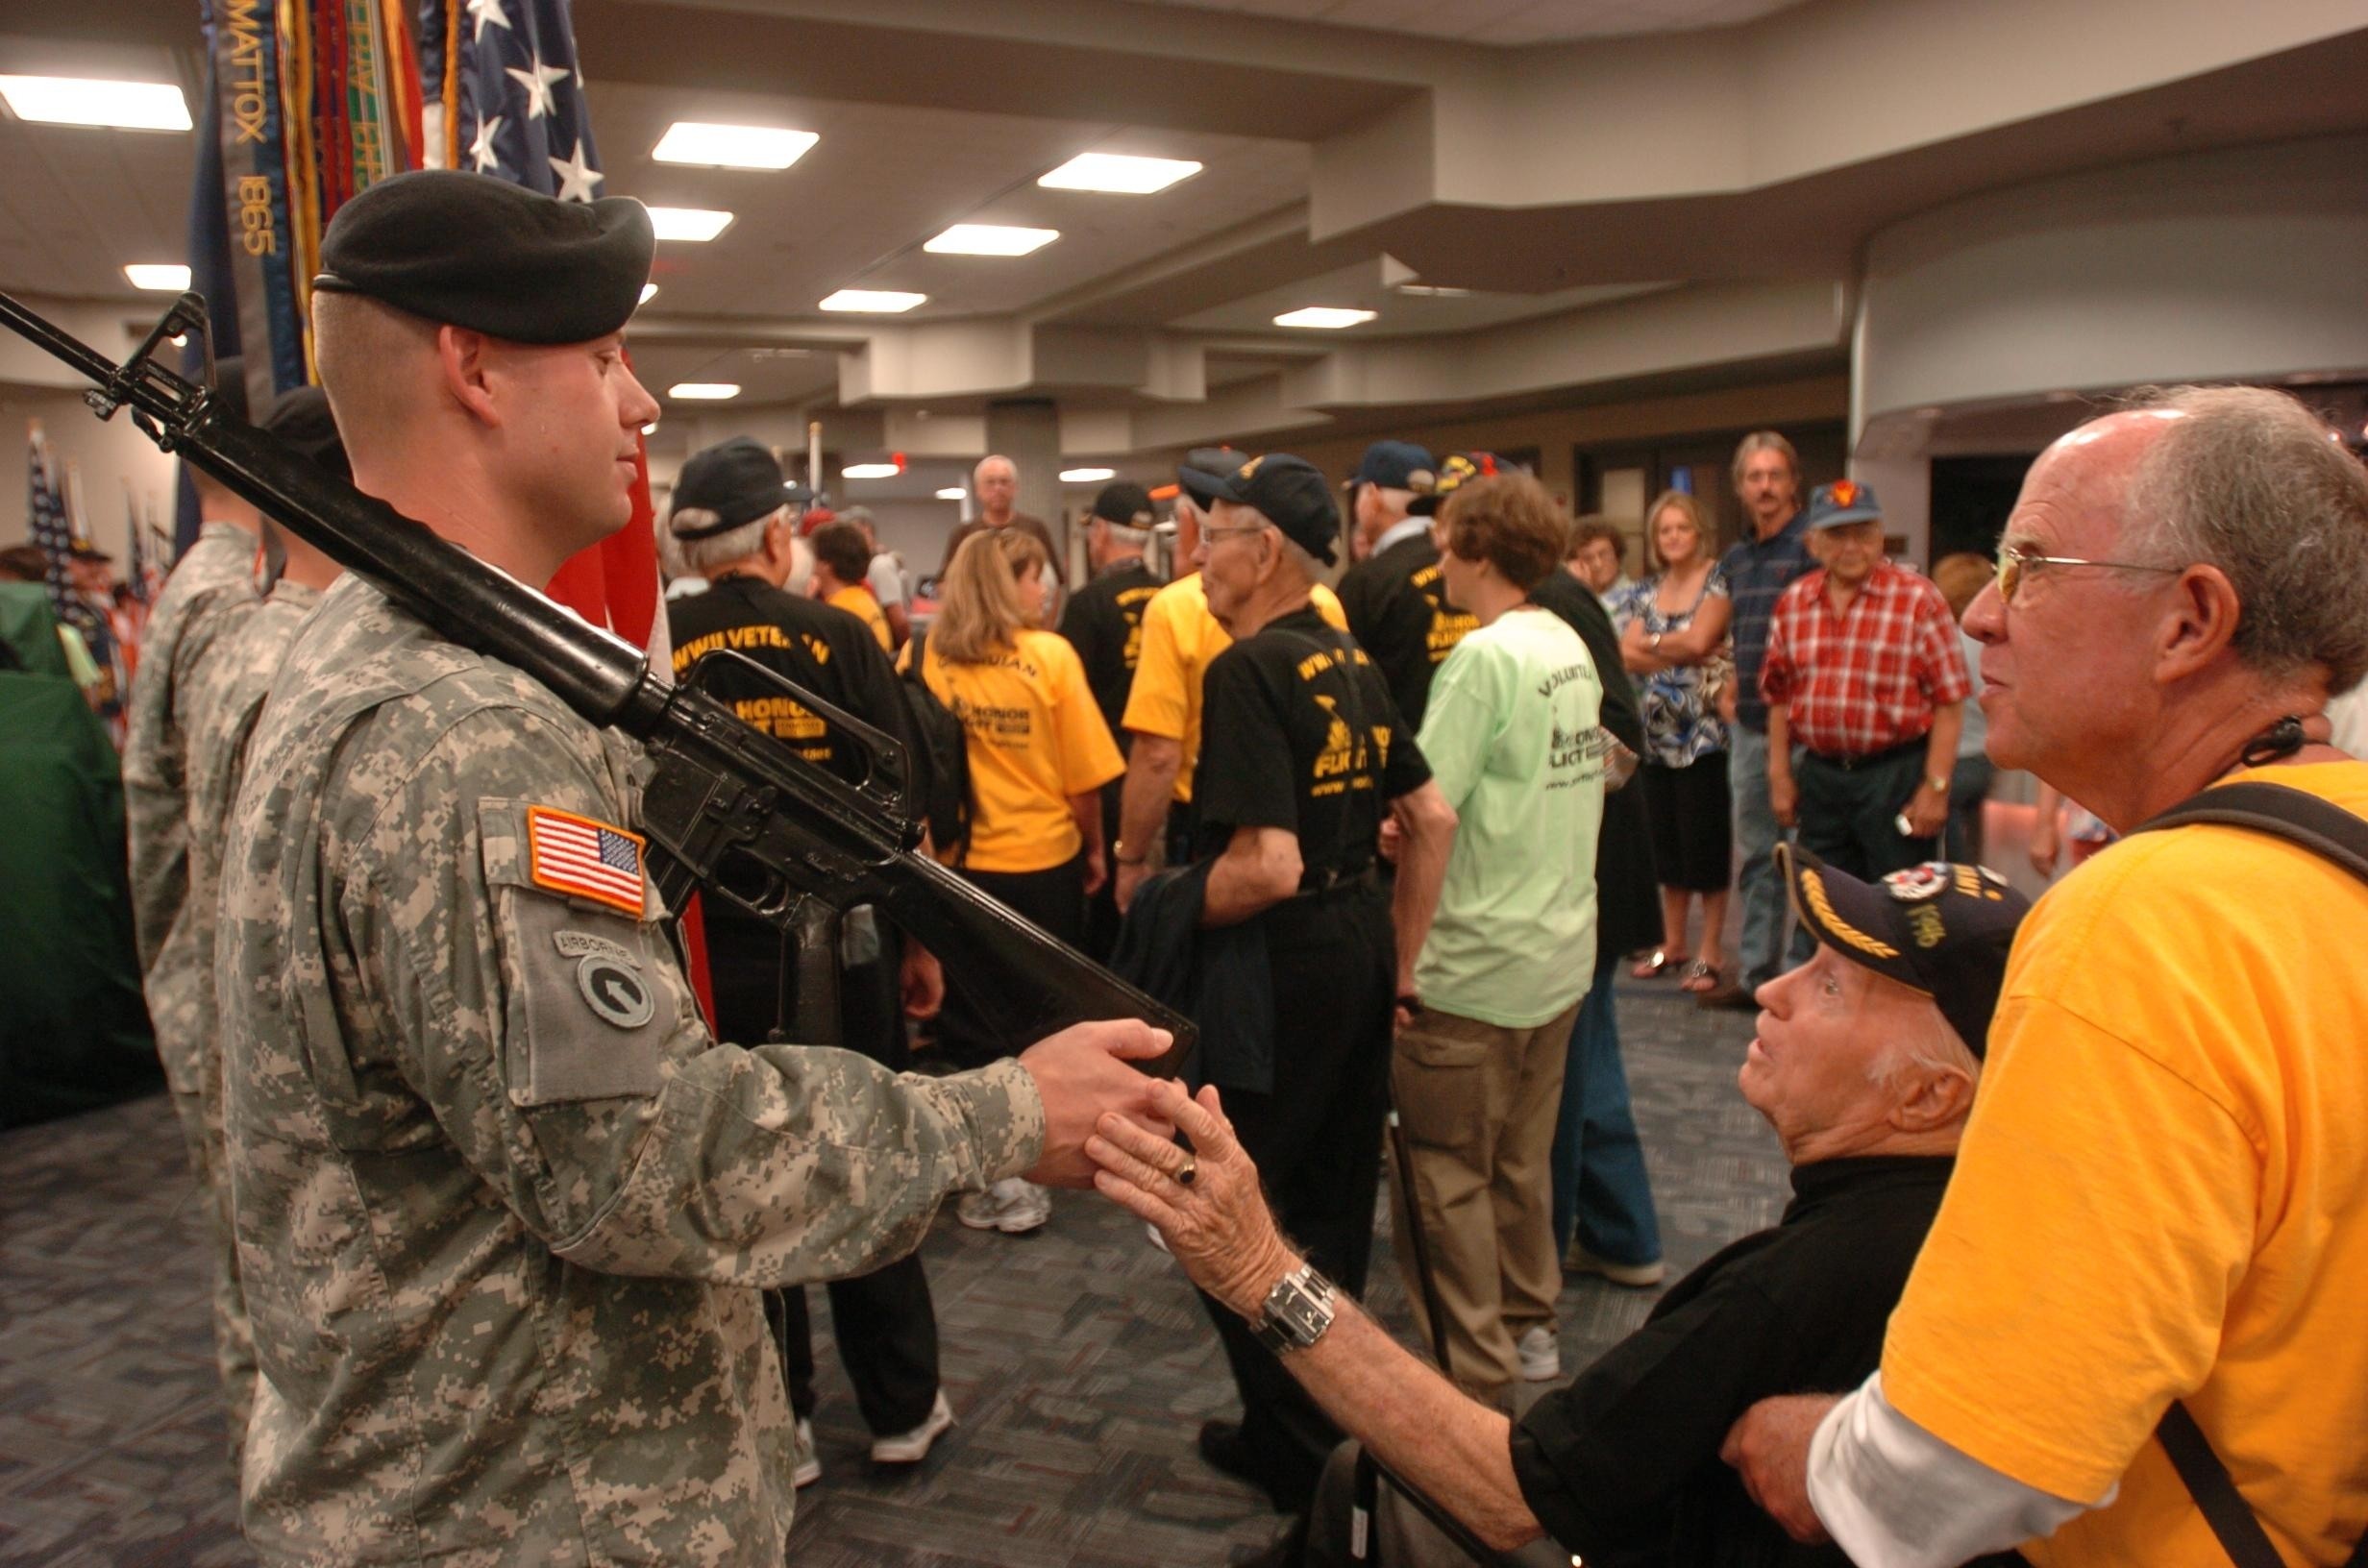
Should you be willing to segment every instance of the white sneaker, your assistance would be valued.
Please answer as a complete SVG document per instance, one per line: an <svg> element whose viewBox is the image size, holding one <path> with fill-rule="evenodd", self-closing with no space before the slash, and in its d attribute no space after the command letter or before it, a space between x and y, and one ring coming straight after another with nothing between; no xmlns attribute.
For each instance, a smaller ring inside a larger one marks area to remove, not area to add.
<svg viewBox="0 0 2368 1568"><path fill-rule="evenodd" d="M1020 1178L1008 1178L996 1182L983 1193L968 1195L957 1204L957 1218L969 1228L998 1230L1007 1234L1021 1234L1038 1229L1048 1221L1051 1207L1048 1189Z"/></svg>
<svg viewBox="0 0 2368 1568"><path fill-rule="evenodd" d="M822 1475L814 1431L811 1420L800 1419L795 1422L794 1432L792 1479L794 1487L802 1488L819 1482Z"/></svg>
<svg viewBox="0 0 2368 1568"><path fill-rule="evenodd" d="M1517 1344L1521 1375L1525 1382L1553 1382L1562 1375L1558 1337L1552 1325L1538 1324L1523 1332Z"/></svg>
<svg viewBox="0 0 2368 1568"><path fill-rule="evenodd" d="M876 1463L916 1464L926 1457L937 1437L954 1424L954 1415L941 1388L937 1394L931 1409L922 1424L907 1433L875 1439L871 1447L871 1457Z"/></svg>

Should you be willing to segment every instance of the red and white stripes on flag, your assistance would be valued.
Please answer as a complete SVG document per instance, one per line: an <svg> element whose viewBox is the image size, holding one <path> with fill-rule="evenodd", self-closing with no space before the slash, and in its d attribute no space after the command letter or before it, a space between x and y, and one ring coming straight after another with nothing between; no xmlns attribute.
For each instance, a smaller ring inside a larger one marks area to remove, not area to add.
<svg viewBox="0 0 2368 1568"><path fill-rule="evenodd" d="M531 805L527 808L530 878L535 886L600 903L640 919L646 912L642 836L601 821L545 806Z"/></svg>

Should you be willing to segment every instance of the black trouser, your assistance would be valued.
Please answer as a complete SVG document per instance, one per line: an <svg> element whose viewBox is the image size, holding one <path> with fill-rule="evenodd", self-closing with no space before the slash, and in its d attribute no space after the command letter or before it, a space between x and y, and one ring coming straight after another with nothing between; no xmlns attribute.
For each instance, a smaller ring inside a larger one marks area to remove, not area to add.
<svg viewBox="0 0 2368 1568"><path fill-rule="evenodd" d="M958 868L958 874L980 890L1071 945L1082 944L1085 925L1084 859L1082 852L1068 862L1040 871L999 872ZM985 1066L1002 1057L1016 1055L1033 1041L1008 1039L994 1027L974 987L996 985L995 976L959 976L950 971L946 975L946 1000L936 1024L939 1048L950 1064L968 1069Z"/></svg>
<svg viewBox="0 0 2368 1568"><path fill-rule="evenodd" d="M1926 742L1920 738L1864 758L1839 759L1805 751L1796 770L1798 844L1827 863L1864 881L1944 856L1941 838L1911 839L1900 833L1895 821L1923 786Z"/></svg>
<svg viewBox="0 0 2368 1568"><path fill-rule="evenodd" d="M1371 1251L1391 1046L1395 977L1391 914L1378 890L1368 884L1291 900L1265 913L1275 1010L1275 1076L1271 1094L1220 1090L1241 1141L1257 1164L1279 1224L1313 1264L1351 1296L1363 1294ZM1243 1435L1248 1455L1285 1507L1303 1507L1341 1432L1235 1312L1205 1296L1244 1403Z"/></svg>
<svg viewBox="0 0 2368 1568"><path fill-rule="evenodd" d="M908 1432L925 1421L939 1389L939 1346L932 1301L923 1263L917 1252L867 1275L827 1285L840 1356L868 1429L879 1436ZM794 974L786 938L773 927L718 918L707 922L708 948L720 1036L738 1044L761 1045L779 1023L795 1016ZM896 1071L910 1061L902 1021L898 934L883 921L879 960L840 971L840 1042ZM810 1328L804 1291L795 1287L766 1292L766 1308L796 1415L808 1418L816 1405Z"/></svg>
<svg viewBox="0 0 2368 1568"><path fill-rule="evenodd" d="M1117 867L1115 846L1121 843L1121 804L1125 781L1123 775L1101 788L1100 796L1106 873L1102 886L1087 899L1083 950L1098 963L1106 964L1116 944L1122 917L1116 903ZM1142 852L1129 847L1130 856Z"/></svg>

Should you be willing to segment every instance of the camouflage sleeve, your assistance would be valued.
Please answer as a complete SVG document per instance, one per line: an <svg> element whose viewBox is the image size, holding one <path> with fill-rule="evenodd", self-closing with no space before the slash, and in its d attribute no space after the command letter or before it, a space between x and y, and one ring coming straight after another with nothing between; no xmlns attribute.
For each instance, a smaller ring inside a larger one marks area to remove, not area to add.
<svg viewBox="0 0 2368 1568"><path fill-rule="evenodd" d="M863 1273L917 1246L944 1195L1026 1169L1040 1151L1045 1115L1031 1078L1014 1063L941 1081L896 1075L851 1052L788 1045L749 1049L714 1041L702 1023L633 846L639 898L571 895L529 829L530 807L620 829L623 819L593 738L519 709L479 710L449 727L401 780L373 778L370 757L349 751L353 795L371 802L370 820L332 852L329 872L360 995L383 998L382 1049L495 1195L562 1258L605 1271L774 1286Z"/></svg>

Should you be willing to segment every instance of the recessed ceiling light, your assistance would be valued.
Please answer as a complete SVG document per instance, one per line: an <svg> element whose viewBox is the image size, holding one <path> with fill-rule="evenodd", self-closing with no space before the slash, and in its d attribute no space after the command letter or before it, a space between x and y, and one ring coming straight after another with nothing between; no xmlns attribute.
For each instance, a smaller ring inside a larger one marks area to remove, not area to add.
<svg viewBox="0 0 2368 1568"><path fill-rule="evenodd" d="M18 118L35 122L154 131L189 131L193 125L180 86L168 84L11 75L0 77L0 95Z"/></svg>
<svg viewBox="0 0 2368 1568"><path fill-rule="evenodd" d="M658 285L647 282L641 288L638 299L637 304L646 306L659 291Z"/></svg>
<svg viewBox="0 0 2368 1568"><path fill-rule="evenodd" d="M122 269L130 282L142 290L184 292L189 288L191 281L191 268L181 264L129 264Z"/></svg>
<svg viewBox="0 0 2368 1568"><path fill-rule="evenodd" d="M1061 471L1059 477L1064 483L1083 484L1108 481L1115 477L1115 470L1104 467L1080 467Z"/></svg>
<svg viewBox="0 0 2368 1568"><path fill-rule="evenodd" d="M1273 319L1274 325L1287 328L1324 330L1340 330L1374 320L1377 312L1367 309L1327 306L1308 306L1277 315Z"/></svg>
<svg viewBox="0 0 2368 1568"><path fill-rule="evenodd" d="M1417 297L1450 298L1466 297L1474 292L1468 288L1409 282L1396 285L1396 293Z"/></svg>
<svg viewBox="0 0 2368 1568"><path fill-rule="evenodd" d="M681 401L722 401L737 397L743 388L737 383L684 382L676 384L669 388L668 397Z"/></svg>
<svg viewBox="0 0 2368 1568"><path fill-rule="evenodd" d="M650 154L654 160L671 163L759 170L780 170L791 166L819 141L818 134L800 130L694 122L674 122Z"/></svg>
<svg viewBox="0 0 2368 1568"><path fill-rule="evenodd" d="M934 492L935 500L959 502L966 499L967 492L962 486L951 486L938 489Z"/></svg>
<svg viewBox="0 0 2368 1568"><path fill-rule="evenodd" d="M881 479L895 478L901 472L894 462L869 462L843 466L841 473L844 479Z"/></svg>
<svg viewBox="0 0 2368 1568"><path fill-rule="evenodd" d="M986 224L964 223L951 226L924 244L925 251L937 254L1005 257L1025 256L1059 238L1057 230Z"/></svg>
<svg viewBox="0 0 2368 1568"><path fill-rule="evenodd" d="M734 214L729 211L664 207L650 207L648 210L656 238L660 240L702 242L713 240L734 221Z"/></svg>
<svg viewBox="0 0 2368 1568"><path fill-rule="evenodd" d="M843 288L818 302L818 308L827 311L900 313L913 309L926 301L926 294L898 291Z"/></svg>
<svg viewBox="0 0 2368 1568"><path fill-rule="evenodd" d="M1041 177L1037 184L1044 187L1124 194L1153 194L1201 171L1203 165L1196 161L1086 152Z"/></svg>

